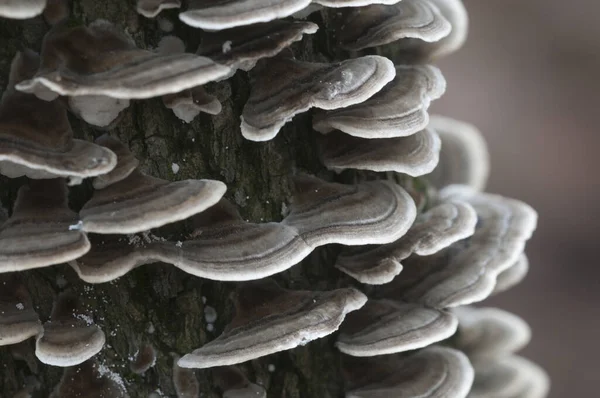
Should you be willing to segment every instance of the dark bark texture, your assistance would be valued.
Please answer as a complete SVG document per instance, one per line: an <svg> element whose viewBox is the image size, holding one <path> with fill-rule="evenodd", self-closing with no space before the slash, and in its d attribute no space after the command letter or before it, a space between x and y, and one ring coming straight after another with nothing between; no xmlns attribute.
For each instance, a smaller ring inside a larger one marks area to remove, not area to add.
<svg viewBox="0 0 600 398"><path fill-rule="evenodd" d="M217 96L223 105L223 111L217 116L201 114L190 124L182 123L158 98L133 102L110 133L127 143L140 160L143 170L151 175L168 179L209 178L221 180L229 186L226 197L239 207L243 217L252 221L279 221L290 196L290 176L300 170L332 179L333 175L324 172L318 158L310 113L300 115L286 125L274 140L264 143L244 141L239 130L241 112L249 94L248 73L239 71L235 76L223 82L207 84L207 91ZM231 318L233 310L229 296L236 284L211 281L191 276L165 263L141 267L112 283L90 285L82 282L68 265L61 265L25 272L24 278L42 322L48 319L53 300L60 291L69 288L76 292L107 335L107 344L98 357L99 361L123 377L130 397L147 397L149 393L158 389L167 397L176 397L172 381L172 353L185 354L218 336ZM296 397L311 398L343 397L343 385L340 370L340 354L334 347L334 335L301 347L239 365L251 380L267 387L269 397L288 398ZM71 6L72 19L85 25L99 18L110 20L128 32L141 48L154 48L165 33L160 30L156 20L147 19L135 13L135 0L72 0ZM61 377L62 369L41 364L33 354L34 338L17 348L28 360L15 359L14 348L0 346L0 398L11 398L33 375L40 384L33 397L47 397ZM301 263L274 278L282 285L293 289L323 290L352 285L352 281L333 268L332 262L337 248L329 246L317 250ZM18 50L28 47L38 51L48 26L41 17L24 21L0 19L0 91L6 87L11 59ZM298 59L325 60L335 56L320 13L310 17L321 26L320 31L292 47ZM140 377L129 369L130 358L147 341L159 351L156 365ZM171 33L185 40L189 52L195 51L202 33L178 22L176 9L160 15L174 22L175 30ZM1 176L0 197L5 207L9 210L24 179L10 180ZM220 397L221 393L214 385L210 370L200 370L195 372L200 382L202 397ZM70 204L77 211L91 195L91 182L86 181L70 191ZM104 133L70 115L76 137L91 140ZM187 231L185 223L175 223L152 233L174 240L184 238ZM203 298L219 313L213 332L208 332L203 312ZM175 175L171 169L174 162L181 168ZM274 365L275 371L268 370L270 364Z"/></svg>

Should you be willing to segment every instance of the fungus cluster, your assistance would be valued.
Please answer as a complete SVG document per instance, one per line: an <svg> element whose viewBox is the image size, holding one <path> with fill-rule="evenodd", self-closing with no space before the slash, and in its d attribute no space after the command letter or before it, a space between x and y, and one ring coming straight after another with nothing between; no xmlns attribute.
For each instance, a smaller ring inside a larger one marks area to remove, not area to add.
<svg viewBox="0 0 600 398"><path fill-rule="evenodd" d="M431 102L443 96L447 83L433 61L460 48L467 35L467 15L461 0L197 0L138 0L135 9L144 19L178 14L180 28L201 38L195 53L179 37L163 34L155 48L132 38L120 25L102 19L83 25L71 17L67 0L29 1L0 0L0 18L28 19L43 13L48 29L39 48L16 52L0 104L0 173L11 180L2 186L18 188L15 200L6 202L0 228L0 346L16 345L35 337L34 355L42 364L65 368L61 381L51 388L53 397L127 397L132 381L105 367L103 352L112 338L81 292L59 284L49 318L42 321L25 283L27 275L66 263L86 285L111 283L145 264L160 263L182 270L192 280L211 280L218 287L237 282L231 294L235 314L219 317L205 305L206 320L215 335L187 352L174 353L173 345L156 337L140 337L127 369L144 379L158 363L170 363L170 385L157 384L149 396L163 397L163 388L181 397L199 397L202 386L193 369L205 369L216 393L228 398L267 397L268 386L239 365L304 345L327 336L342 378L346 398L404 397L482 397L543 398L549 385L544 370L515 354L531 337L525 321L504 311L470 306L517 284L528 272L525 244L536 228L537 212L519 200L484 192L490 164L486 145L476 127L428 112ZM229 184L199 174L176 182L154 176L115 129L130 107L157 97L186 127L203 113L228 117L221 113L234 94L214 91L211 87L229 79L241 80L246 93L233 118L237 127L232 133L263 146L303 128L321 163L310 173L295 166L281 219L245 220L237 193L227 191ZM286 274L314 252L328 256L330 281L311 289L297 288ZM94 143L80 138L70 124L76 118L94 127ZM299 46L311 35L326 42L334 51ZM86 199L81 206L68 201L78 194ZM187 330L180 333L199 335L200 330Z"/></svg>

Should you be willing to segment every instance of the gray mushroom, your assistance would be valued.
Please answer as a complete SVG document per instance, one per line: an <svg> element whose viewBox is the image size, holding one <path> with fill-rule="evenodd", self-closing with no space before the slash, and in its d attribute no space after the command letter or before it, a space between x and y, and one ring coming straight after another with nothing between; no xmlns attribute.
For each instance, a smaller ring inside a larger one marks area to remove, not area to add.
<svg viewBox="0 0 600 398"><path fill-rule="evenodd" d="M217 203L226 191L226 186L222 182L213 180L188 180L172 182L147 176L136 168L122 179L95 191L91 199L83 207L80 212L82 231L106 234L128 234L144 231L187 218L195 214L203 211ZM127 151L117 139L104 135L97 139L97 143L120 152ZM126 169L129 170L132 164L128 159ZM106 185L106 180L102 180L102 185Z"/></svg>
<svg viewBox="0 0 600 398"><path fill-rule="evenodd" d="M36 357L43 363L56 366L67 367L81 364L97 354L103 348L105 341L105 336L101 329L93 323L92 318L81 310L76 296L71 292L64 292L59 295L54 303L50 319L43 326L43 332L36 338Z"/></svg>
<svg viewBox="0 0 600 398"><path fill-rule="evenodd" d="M450 34L452 27L432 0L404 0L392 5L375 4L364 7L349 8L343 9L339 13L334 13L336 37L343 48L350 50L356 50L388 44L406 38L418 39L427 42L436 42Z"/></svg>
<svg viewBox="0 0 600 398"><path fill-rule="evenodd" d="M475 364L475 380L471 391L467 398L543 398L547 396L550 384L548 376L544 370L534 363L522 357L511 355L512 356L503 357L491 362Z"/></svg>
<svg viewBox="0 0 600 398"><path fill-rule="evenodd" d="M459 321L458 335L452 344L469 356L473 363L504 356L515 352L521 349L530 341L531 331L528 325L519 317L511 313L495 308L458 307L453 310Z"/></svg>
<svg viewBox="0 0 600 398"><path fill-rule="evenodd" d="M496 284L494 288L493 295L507 290L511 288L522 281L526 276L528 272L529 268L529 262L526 255L522 254L519 258L514 264L504 271L499 274L497 278Z"/></svg>
<svg viewBox="0 0 600 398"><path fill-rule="evenodd" d="M314 107L327 110L342 108L363 102L378 92L390 81L394 78L396 72L390 60L377 56L367 56L331 64L302 62L280 55L269 59L264 64L252 70L251 93L242 113L241 131L244 137L253 141L265 141L274 138L282 127L296 115Z"/></svg>
<svg viewBox="0 0 600 398"><path fill-rule="evenodd" d="M449 118L437 115L432 115L429 126L437 131L442 143L438 167L425 177L436 187L441 188L453 184L467 185L481 192L486 186L490 165L490 160L486 142L480 132L472 125Z"/></svg>
<svg viewBox="0 0 600 398"><path fill-rule="evenodd" d="M273 57L293 43L301 40L305 34L313 34L318 30L318 26L311 22L277 20L266 23L258 24L215 32L207 32L203 36L197 54L211 58L215 62L232 67L232 75L237 68L247 71L253 68L260 59Z"/></svg>
<svg viewBox="0 0 600 398"><path fill-rule="evenodd" d="M346 288L323 292L294 291L281 288L273 281L265 279L259 281L246 283L240 286L235 299L236 315L219 337L181 358L178 362L179 366L189 368L205 368L236 364L277 352L291 349L297 346L328 335L336 331L347 313L358 309L364 305L367 299L362 293L352 288Z"/></svg>
<svg viewBox="0 0 600 398"><path fill-rule="evenodd" d="M354 137L341 132L332 132L320 137L322 163L329 169L339 172L345 169L369 170L379 172L393 171L413 176L418 176L429 173L438 165L439 152L441 148L441 142L437 134L434 130L428 128L407 137L369 139Z"/></svg>
<svg viewBox="0 0 600 398"><path fill-rule="evenodd" d="M59 179L51 180L30 180L28 185L22 186L19 190L12 215L0 228L0 273L5 272L21 271L29 269L44 267L74 260L88 252L90 248L90 244L85 234L81 231L71 228L77 221L77 215L68 208L67 199L67 188L64 180Z"/></svg>
<svg viewBox="0 0 600 398"><path fill-rule="evenodd" d="M74 367L69 367L65 369L59 384L55 387L49 398L78 398L82 397L91 398L129 398L123 381L120 376L113 372L104 365L101 365L91 359Z"/></svg>
<svg viewBox="0 0 600 398"><path fill-rule="evenodd" d="M234 206L222 198L218 204L191 218L195 232L190 239L182 241L180 244L168 243L157 244L161 261L173 264L188 273L205 278L227 281L239 281L263 278L285 270L301 261L313 250L299 235L296 230L280 223L252 223L244 221Z"/></svg>
<svg viewBox="0 0 600 398"><path fill-rule="evenodd" d="M497 195L479 193L465 186L452 186L441 192L442 199L450 199L466 201L476 210L479 219L475 232L471 238L458 242L432 256L411 257L405 261L402 276L382 288L391 297L412 302L417 302L436 308L445 308L468 304L482 300L490 295L496 282L497 275L511 266L520 256L537 223L537 213L529 206L522 202Z"/></svg>
<svg viewBox="0 0 600 398"><path fill-rule="evenodd" d="M427 111L432 100L440 98L446 90L446 81L438 68L430 65L397 65L394 79L381 90L371 97L352 106L348 106L318 114L313 118L313 129L325 134L336 129L357 137L368 138L389 138L407 136L414 134L426 128L429 122L429 116Z"/></svg>
<svg viewBox="0 0 600 398"><path fill-rule="evenodd" d="M137 4L136 9L138 13L148 18L154 18L163 10L168 9L181 8L181 0L137 0Z"/></svg>
<svg viewBox="0 0 600 398"><path fill-rule="evenodd" d="M297 175L295 179L295 193L290 208L290 212L281 223L295 228L304 241L313 247L334 243L349 245L380 244L389 243L404 235L416 217L416 210L414 202L408 193L398 185L387 181L373 181L352 185L328 183L308 175Z"/></svg>
<svg viewBox="0 0 600 398"><path fill-rule="evenodd" d="M46 5L47 0L0 0L0 17L19 19L25 19L32 18L42 13Z"/></svg>
<svg viewBox="0 0 600 398"><path fill-rule="evenodd" d="M370 299L362 308L349 314L340 329L340 333L336 343L337 348L342 352L353 356L366 357L396 353L425 347L445 339L453 335L456 331L458 324L456 317L448 311L425 307L421 305L389 300L376 300Z"/></svg>
<svg viewBox="0 0 600 398"><path fill-rule="evenodd" d="M213 81L229 73L230 67L217 64L207 58L189 54L163 55L140 49L135 44L133 40L107 21L98 20L86 27L76 27L70 28L64 25L57 25L50 30L45 37L42 49L40 69L32 79L23 81L16 86L18 90L30 93L48 89L55 93L67 96L97 95L123 99L141 99L175 93Z"/></svg>
<svg viewBox="0 0 600 398"><path fill-rule="evenodd" d="M449 201L434 207L418 216L415 222L410 228L405 235L390 244L352 247L344 248L338 257L335 267L363 283L376 284L389 283L402 269L401 262L414 254L423 256L434 254L458 241L469 237L474 233L477 220L477 215L472 206L463 201Z"/></svg>
<svg viewBox="0 0 600 398"><path fill-rule="evenodd" d="M193 369L182 368L178 365L179 355L172 353L173 360L172 375L173 383L177 394L177 398L200 398L200 385Z"/></svg>
<svg viewBox="0 0 600 398"><path fill-rule="evenodd" d="M222 1L218 0L192 0L189 5L188 10L180 14L180 19L188 25L210 31L215 31L240 26L272 21L277 19L284 18L303 10L311 5L311 0L229 0ZM330 7L358 7L376 3L393 4L401 0L312 0L314 4Z"/></svg>
<svg viewBox="0 0 600 398"><path fill-rule="evenodd" d="M39 334L42 330L42 326L38 316L33 307L29 293L24 285L15 274L0 274L0 346L17 344Z"/></svg>
<svg viewBox="0 0 600 398"><path fill-rule="evenodd" d="M39 58L37 54L29 50L17 53L12 62L8 88L3 94L0 104L0 173L12 178L23 176L36 179L63 177L71 179L72 184L80 183L82 179L107 173L115 167L117 159L114 153L107 149L83 140L74 139L65 108L58 100L48 102L15 90L15 84L34 75L39 63Z"/></svg>
<svg viewBox="0 0 600 398"><path fill-rule="evenodd" d="M444 347L432 346L405 356L383 356L365 359L346 357L344 362L345 378L347 382L345 398L382 398L386 397L405 398L450 398L465 398L473 383L474 374L473 369L467 357L459 351Z"/></svg>

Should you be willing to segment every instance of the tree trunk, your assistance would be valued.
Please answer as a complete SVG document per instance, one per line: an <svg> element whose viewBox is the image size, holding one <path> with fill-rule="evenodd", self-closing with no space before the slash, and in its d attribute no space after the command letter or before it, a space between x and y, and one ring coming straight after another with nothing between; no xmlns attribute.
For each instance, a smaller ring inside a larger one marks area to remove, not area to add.
<svg viewBox="0 0 600 398"><path fill-rule="evenodd" d="M279 221L290 196L290 175L299 170L334 178L324 173L318 158L310 114L299 115L286 125L274 140L264 143L254 143L243 139L239 130L241 112L249 94L248 74L238 71L234 77L222 82L209 84L205 87L221 101L224 110L217 116L202 114L189 124L183 123L158 98L132 102L120 121L110 132L127 144L140 160L144 171L151 175L171 180L206 178L221 180L229 186L226 197L238 206L243 218L257 222ZM233 309L229 297L236 284L212 281L194 277L166 264L142 266L112 283L93 285L83 283L69 266L61 265L25 272L25 280L42 323L48 319L53 300L60 291L70 287L79 295L105 333L108 341L97 359L123 377L130 397L147 397L149 393L158 389L167 397L176 397L172 381L172 352L184 355L218 336L231 318ZM270 397L326 398L343 396L339 353L334 347L334 338L330 336L298 348L239 365L252 381L264 385ZM72 19L85 25L99 18L110 20L131 34L141 48L155 48L161 37L168 35L158 28L157 20L140 17L135 11L135 0L73 0L71 4ZM34 341L26 341L30 362L15 359L12 347L0 347L0 398L10 398L24 385L28 376L35 375L41 386L34 397L46 397L60 380L63 369L40 364L33 354ZM326 290L353 283L332 267L336 247L329 246L317 250L301 263L274 277L282 285L293 289ZM6 88L11 60L17 51L26 47L39 51L47 26L41 17L24 21L0 19L0 87ZM296 58L322 60L330 58L329 43L320 13L311 16L323 29L294 46ZM158 353L156 365L140 377L129 369L130 358L144 342L152 343ZM175 23L173 34L185 40L188 51L195 51L201 32L178 23L176 10L160 14ZM24 179L10 180L2 176L0 196L5 207L9 210ZM200 381L202 397L221 397L220 392L215 388L210 370L200 370L195 373ZM91 140L105 133L70 115L76 137ZM78 210L92 193L90 181L71 189L70 201L73 209ZM153 233L175 240L185 237L185 222L161 228ZM218 317L213 331L209 333L204 317L203 305L209 305L217 309ZM172 164L179 165L179 172L173 173Z"/></svg>

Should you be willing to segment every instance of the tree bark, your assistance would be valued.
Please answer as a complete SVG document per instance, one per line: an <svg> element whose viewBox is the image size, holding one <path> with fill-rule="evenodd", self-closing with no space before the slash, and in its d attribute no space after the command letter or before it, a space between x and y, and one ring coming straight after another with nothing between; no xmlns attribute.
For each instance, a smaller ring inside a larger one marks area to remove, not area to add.
<svg viewBox="0 0 600 398"><path fill-rule="evenodd" d="M310 114L299 115L285 126L274 140L264 143L244 141L239 130L241 112L249 94L248 76L240 70L234 77L222 82L209 84L205 87L221 101L224 110L217 116L202 114L189 124L183 123L158 98L132 102L120 121L110 132L128 145L141 161L142 169L151 175L171 180L206 178L221 180L229 186L226 197L238 206L243 217L254 222L279 221L290 196L290 175L299 170L334 178L324 172L318 158ZM114 282L95 285L84 284L69 266L62 265L24 272L25 280L42 323L48 319L53 299L61 291L68 287L76 292L106 334L107 343L97 359L123 377L130 397L147 397L149 393L158 389L167 397L176 397L172 381L172 352L184 355L218 336L231 318L233 309L229 296L236 284L212 281L194 277L166 264L142 266ZM252 381L264 385L270 397L326 398L343 396L343 386L339 364L340 354L334 347L334 338L330 336L301 347L239 365ZM160 38L168 34L161 31L156 21L139 16L135 11L135 0L73 0L71 4L72 19L85 25L99 18L107 19L126 30L141 48L155 48ZM60 380L62 369L38 363L33 354L34 341L26 341L28 362L15 359L10 347L0 347L0 398L10 398L25 384L28 376L34 375L40 383L34 397L46 397ZM301 263L274 277L282 285L293 289L326 290L353 283L332 267L336 247L329 246L317 250ZM39 51L47 26L41 16L27 21L0 19L0 88L6 88L10 63L17 50L27 47ZM319 14L310 17L321 26L321 31L293 46L296 57L302 59L323 60L331 57L333 51ZM129 369L129 359L144 342L152 343L158 353L156 365L140 377ZM195 51L201 33L178 22L176 10L161 13L175 24L174 34L185 40L188 51ZM9 210L24 179L11 180L1 177L0 197ZM82 185L72 188L70 195L71 208L78 210L91 195L91 183L85 180ZM105 133L70 115L76 137L91 140ZM221 397L214 385L210 370L197 370L203 397ZM174 240L182 239L186 233L185 222L161 228L153 233ZM203 313L203 299L217 310L218 318L213 332L207 331ZM175 175L171 167L175 162L180 168ZM275 365L271 373L268 365Z"/></svg>

